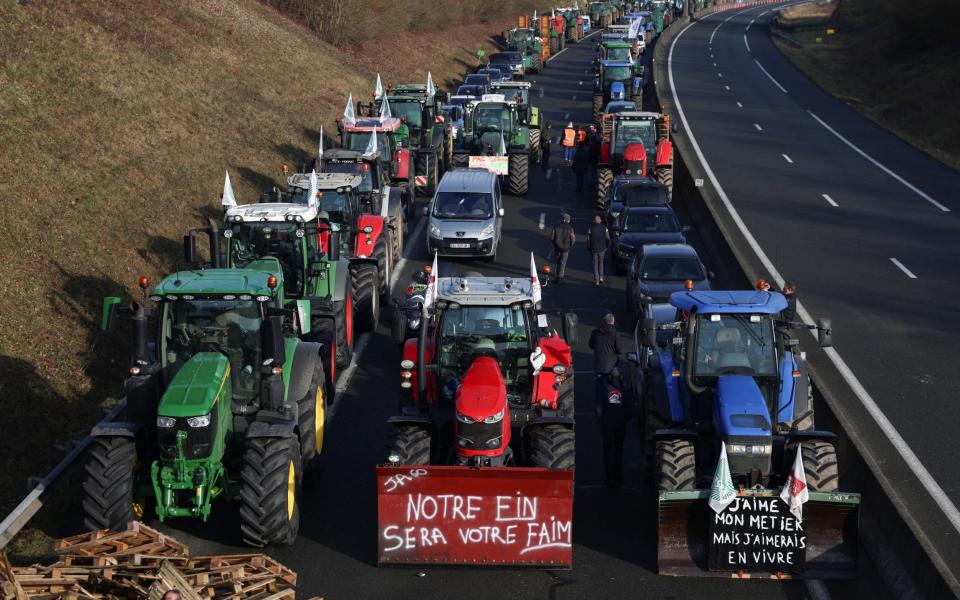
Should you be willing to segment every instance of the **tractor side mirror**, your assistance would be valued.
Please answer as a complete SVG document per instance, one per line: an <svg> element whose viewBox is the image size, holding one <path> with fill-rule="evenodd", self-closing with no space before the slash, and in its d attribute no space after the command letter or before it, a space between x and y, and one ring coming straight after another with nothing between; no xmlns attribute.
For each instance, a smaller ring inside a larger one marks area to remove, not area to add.
<svg viewBox="0 0 960 600"><path fill-rule="evenodd" d="M104 297L102 304L102 312L100 330L106 332L113 332L116 319L116 314L121 302L121 297Z"/></svg>
<svg viewBox="0 0 960 600"><path fill-rule="evenodd" d="M408 327L408 317L406 313L397 306L394 310L391 326L391 335L394 342L399 345L405 343Z"/></svg>
<svg viewBox="0 0 960 600"><path fill-rule="evenodd" d="M330 262L336 262L340 260L341 240L341 231L331 229L328 238L328 249L327 254Z"/></svg>
<svg viewBox="0 0 960 600"><path fill-rule="evenodd" d="M564 338L569 346L576 343L578 338L577 330L578 324L578 317L576 313L572 312L565 312L562 316L562 330Z"/></svg>
<svg viewBox="0 0 960 600"><path fill-rule="evenodd" d="M656 347L656 337L657 327L656 320L652 318L643 318L643 338L642 345L652 348Z"/></svg>
<svg viewBox="0 0 960 600"><path fill-rule="evenodd" d="M195 238L192 234L188 234L183 237L183 252L184 262L188 265L193 265L197 263L196 254L196 242Z"/></svg>
<svg viewBox="0 0 960 600"><path fill-rule="evenodd" d="M679 129L678 122L674 121L671 126L671 132L674 133L678 133Z"/></svg>
<svg viewBox="0 0 960 600"><path fill-rule="evenodd" d="M830 319L825 318L817 320L817 330L819 345L823 348L827 348L832 347L832 328Z"/></svg>
<svg viewBox="0 0 960 600"><path fill-rule="evenodd" d="M295 307L298 324L299 334L302 336L311 332L311 313L310 300L304 299L295 300Z"/></svg>
<svg viewBox="0 0 960 600"><path fill-rule="evenodd" d="M504 209L503 208L499 208L501 209L498 209L498 215L501 217L503 217L505 213Z"/></svg>
<svg viewBox="0 0 960 600"><path fill-rule="evenodd" d="M279 316L269 316L263 323L261 329L261 344L262 356L266 367L272 368L277 367L282 367L286 361L285 348L285 339L283 333L283 317Z"/></svg>

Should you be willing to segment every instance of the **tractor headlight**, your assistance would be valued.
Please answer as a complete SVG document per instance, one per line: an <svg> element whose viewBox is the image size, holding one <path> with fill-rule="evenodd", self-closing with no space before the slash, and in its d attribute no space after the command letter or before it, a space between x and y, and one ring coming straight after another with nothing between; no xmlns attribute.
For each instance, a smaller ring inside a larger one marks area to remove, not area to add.
<svg viewBox="0 0 960 600"><path fill-rule="evenodd" d="M567 371L567 367L561 364L556 364L552 369L555 374L560 375L564 375Z"/></svg>
<svg viewBox="0 0 960 600"><path fill-rule="evenodd" d="M211 421L211 414L207 412L207 414L199 416L187 418L188 425L193 428L200 428L209 426Z"/></svg>
<svg viewBox="0 0 960 600"><path fill-rule="evenodd" d="M477 422L470 417L459 412L456 412L456 418L460 423L469 424L473 424Z"/></svg>
<svg viewBox="0 0 960 600"><path fill-rule="evenodd" d="M489 416L483 419L483 422L487 424L493 424L502 421L505 413L505 407L500 411L494 415Z"/></svg>
<svg viewBox="0 0 960 600"><path fill-rule="evenodd" d="M176 419L172 417L158 416L156 422L157 428L165 428L165 429L174 427L176 423Z"/></svg>
<svg viewBox="0 0 960 600"><path fill-rule="evenodd" d="M486 441L486 446L491 449L500 448L502 441L502 436L497 436L499 437L492 438Z"/></svg>
<svg viewBox="0 0 960 600"><path fill-rule="evenodd" d="M731 454L761 456L768 456L772 454L772 443L734 443L727 446Z"/></svg>
<svg viewBox="0 0 960 600"><path fill-rule="evenodd" d="M432 223L430 223L428 228L429 234L432 238L442 239L442 235L440 230L438 226Z"/></svg>
<svg viewBox="0 0 960 600"><path fill-rule="evenodd" d="M492 223L485 226L480 232L478 237L481 239L492 237L494 234L494 226Z"/></svg>

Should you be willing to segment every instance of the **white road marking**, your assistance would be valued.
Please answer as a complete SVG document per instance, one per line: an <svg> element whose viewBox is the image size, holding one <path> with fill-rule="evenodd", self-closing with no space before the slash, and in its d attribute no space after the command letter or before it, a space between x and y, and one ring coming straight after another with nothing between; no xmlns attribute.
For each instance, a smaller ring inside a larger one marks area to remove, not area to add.
<svg viewBox="0 0 960 600"><path fill-rule="evenodd" d="M543 230L545 226L545 216L546 216L544 212L541 212L540 215L538 225L538 229Z"/></svg>
<svg viewBox="0 0 960 600"><path fill-rule="evenodd" d="M709 39L708 45L712 47L712 43L715 35L717 31L720 27L734 17L741 13L746 11L740 11L740 12L732 14L725 19L720 23L717 26L713 31Z"/></svg>
<svg viewBox="0 0 960 600"><path fill-rule="evenodd" d="M960 533L960 510L933 477L866 390L834 347L823 349L865 408L913 472L955 529ZM745 239L778 286L783 286L784 279L749 230L717 179L705 157L690 127L678 97L672 66L672 58L676 43L690 27L699 22L694 21L681 30L673 40L668 55L668 73L672 96L682 123L696 155L721 200ZM802 303L797 302L797 314L806 325L816 324ZM830 128L817 118L825 127Z"/></svg>
<svg viewBox="0 0 960 600"><path fill-rule="evenodd" d="M579 81L579 85L581 86L583 85L583 81Z"/></svg>
<svg viewBox="0 0 960 600"><path fill-rule="evenodd" d="M906 187L944 212L951 212L951 209L937 201L898 175L862 150L830 126L811 111L806 111L820 124L848 146L877 167L898 181Z"/></svg>
<svg viewBox="0 0 960 600"><path fill-rule="evenodd" d="M574 101L575 102L577 97L575 96L577 95L573 95L572 97L572 101Z"/></svg>
<svg viewBox="0 0 960 600"><path fill-rule="evenodd" d="M775 79L772 76L756 59L754 61L759 68L783 93L788 93L786 89Z"/></svg>
<svg viewBox="0 0 960 600"><path fill-rule="evenodd" d="M564 116L564 120L568 120L569 118L569 113L566 113Z"/></svg>
<svg viewBox="0 0 960 600"><path fill-rule="evenodd" d="M718 77L722 78L723 74L722 76L722 73L718 72L717 75L718 73Z"/></svg>
<svg viewBox="0 0 960 600"><path fill-rule="evenodd" d="M758 15L758 18L763 16L769 13L771 11L768 9Z"/></svg>
<svg viewBox="0 0 960 600"><path fill-rule="evenodd" d="M717 64L715 61L713 64L714 68L715 66L716 68Z"/></svg>
<svg viewBox="0 0 960 600"><path fill-rule="evenodd" d="M754 122L754 127L759 131L763 131L762 127L759 124L755 123Z"/></svg>
<svg viewBox="0 0 960 600"><path fill-rule="evenodd" d="M743 106L741 102L737 101L736 103L738 107L743 108Z"/></svg>
<svg viewBox="0 0 960 600"><path fill-rule="evenodd" d="M822 197L830 204L834 207L838 207L838 205L830 196L826 194L822 194Z"/></svg>
<svg viewBox="0 0 960 600"><path fill-rule="evenodd" d="M901 262L897 259L892 257L889 260L911 279L917 279L917 276L912 272Z"/></svg>
<svg viewBox="0 0 960 600"><path fill-rule="evenodd" d="M747 35L748 34L744 33L743 38L744 44L748 52L752 52L747 39Z"/></svg>
<svg viewBox="0 0 960 600"><path fill-rule="evenodd" d="M547 169L546 178L547 179L549 180L551 178L553 169L551 168Z"/></svg>
<svg viewBox="0 0 960 600"><path fill-rule="evenodd" d="M782 154L783 157L788 163L793 164L794 162L786 153Z"/></svg>
<svg viewBox="0 0 960 600"><path fill-rule="evenodd" d="M730 89L731 89L729 85L725 85L725 89L728 91L730 91Z"/></svg>

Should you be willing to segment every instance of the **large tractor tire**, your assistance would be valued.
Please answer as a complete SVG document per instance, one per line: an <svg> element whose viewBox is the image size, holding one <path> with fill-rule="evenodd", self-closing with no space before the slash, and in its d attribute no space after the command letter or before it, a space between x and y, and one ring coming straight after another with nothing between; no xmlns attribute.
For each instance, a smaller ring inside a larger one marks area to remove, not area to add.
<svg viewBox="0 0 960 600"><path fill-rule="evenodd" d="M424 197L430 197L434 192L440 177L439 168L439 162L437 154L430 152L421 151L417 153L415 164L415 171L418 176L427 176L427 182L426 186L419 186L415 187L417 195Z"/></svg>
<svg viewBox="0 0 960 600"><path fill-rule="evenodd" d="M375 246L373 256L377 263L378 275L378 291L382 298L387 298L390 292L389 285L392 274L392 254L389 248L392 243L390 239L385 241L381 238ZM390 236L389 230L385 229L383 235Z"/></svg>
<svg viewBox="0 0 960 600"><path fill-rule="evenodd" d="M335 315L333 319L328 316L324 316L315 320L311 332L305 341L316 341L332 347L335 367L339 369L347 368L352 360L354 343L353 318L353 303L350 294L343 300L334 302L334 309ZM333 371L329 375L333 378Z"/></svg>
<svg viewBox="0 0 960 600"><path fill-rule="evenodd" d="M549 40L550 51L550 55L553 56L559 52L559 43L557 37L551 37Z"/></svg>
<svg viewBox="0 0 960 600"><path fill-rule="evenodd" d="M469 165L469 154L465 153L455 153L452 158L452 168L467 168Z"/></svg>
<svg viewBox="0 0 960 600"><path fill-rule="evenodd" d="M564 34L558 35L557 40L558 38L559 47L560 51L564 50L566 46L566 39L565 32Z"/></svg>
<svg viewBox="0 0 960 600"><path fill-rule="evenodd" d="M540 127L530 127L528 130L529 139L530 143L531 153L539 157L541 154L541 137L542 133ZM540 162L538 160L534 162Z"/></svg>
<svg viewBox="0 0 960 600"><path fill-rule="evenodd" d="M526 195L528 191L529 167L529 155L525 154L511 154L509 157L508 170L509 168L508 180L508 190L511 195Z"/></svg>
<svg viewBox="0 0 960 600"><path fill-rule="evenodd" d="M601 166L597 168L597 186L596 207L598 211L606 211L606 197L608 190L613 183L614 177L612 169L605 166Z"/></svg>
<svg viewBox="0 0 960 600"><path fill-rule="evenodd" d="M86 452L86 461L84 466L83 495L82 503L83 513L83 524L87 530L105 529L122 530L131 521L142 516L143 503L137 511L134 505L134 477L137 458L135 441L131 438L118 436L93 438Z"/></svg>
<svg viewBox="0 0 960 600"><path fill-rule="evenodd" d="M801 453L807 484L809 491L824 492L830 493L839 491L839 471L836 450L832 443L819 440L802 441L801 448ZM795 455L795 447L786 453L786 470L791 468Z"/></svg>
<svg viewBox="0 0 960 600"><path fill-rule="evenodd" d="M657 168L655 174L656 180L667 187L668 198L672 201L673 183L673 170L672 166Z"/></svg>
<svg viewBox="0 0 960 600"><path fill-rule="evenodd" d="M793 424L793 429L800 431L809 431L815 429L815 415L814 404L812 394L812 387L807 379L807 386L806 393L804 398L798 398L795 407L795 416Z"/></svg>
<svg viewBox="0 0 960 600"><path fill-rule="evenodd" d="M430 431L423 427L415 425L400 425L391 427L387 435L387 462L391 464L406 465L429 465L431 457L431 436Z"/></svg>
<svg viewBox="0 0 960 600"><path fill-rule="evenodd" d="M596 122L600 120L601 111L604 109L603 102L603 95L598 94L594 94L592 102L593 118Z"/></svg>
<svg viewBox="0 0 960 600"><path fill-rule="evenodd" d="M575 435L572 429L563 425L553 424L551 425L535 426L529 432L529 459L533 466L557 470L573 470L575 463Z"/></svg>
<svg viewBox="0 0 960 600"><path fill-rule="evenodd" d="M311 376L311 382L304 396L297 401L298 413L298 423L301 463L304 471L309 471L317 462L322 453L326 418L326 382L322 364L318 364Z"/></svg>
<svg viewBox="0 0 960 600"><path fill-rule="evenodd" d="M657 407L657 393L665 389L661 375L650 370L644 378L642 400L644 408L641 412L640 431L642 442L642 465L644 473L649 477L653 474L653 467L655 463L656 450L655 435L657 430L667 427L669 423L661 417Z"/></svg>
<svg viewBox="0 0 960 600"><path fill-rule="evenodd" d="M255 547L290 545L295 541L299 530L302 475L301 455L296 438L292 437L274 438L248 438L245 443L241 471L240 507L239 512L241 536L244 542Z"/></svg>
<svg viewBox="0 0 960 600"><path fill-rule="evenodd" d="M540 53L535 53L532 58L532 66L531 73L539 73L542 71L543 67L542 57L541 57Z"/></svg>
<svg viewBox="0 0 960 600"><path fill-rule="evenodd" d="M677 439L656 441L656 484L658 490L667 491L694 490L696 481L696 470L695 451L693 445L689 440Z"/></svg>
<svg viewBox="0 0 960 600"><path fill-rule="evenodd" d="M351 264L350 270L351 274L351 299L354 312L354 323L358 331L374 331L379 320L380 302L378 270L376 266L368 263Z"/></svg>

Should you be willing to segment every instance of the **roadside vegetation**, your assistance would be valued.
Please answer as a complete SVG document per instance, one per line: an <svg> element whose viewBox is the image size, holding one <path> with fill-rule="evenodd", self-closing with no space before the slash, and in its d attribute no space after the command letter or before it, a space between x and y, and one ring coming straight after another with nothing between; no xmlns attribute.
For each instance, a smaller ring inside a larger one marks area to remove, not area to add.
<svg viewBox="0 0 960 600"><path fill-rule="evenodd" d="M960 4L952 0L837 0L837 2L805 5L783 14L782 24L787 34L804 45L798 49L774 37L781 51L823 88L893 133L953 168L960 169L960 52ZM827 28L836 32L828 35Z"/></svg>

